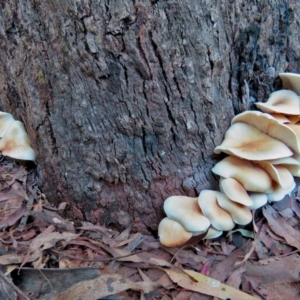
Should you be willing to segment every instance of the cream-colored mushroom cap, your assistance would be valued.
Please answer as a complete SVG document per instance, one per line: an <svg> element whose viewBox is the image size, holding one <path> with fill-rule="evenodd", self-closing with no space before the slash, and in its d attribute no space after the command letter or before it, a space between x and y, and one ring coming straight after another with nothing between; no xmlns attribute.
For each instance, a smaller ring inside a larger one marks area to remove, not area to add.
<svg viewBox="0 0 300 300"><path fill-rule="evenodd" d="M211 223L214 228L221 231L223 230L225 231L230 230L235 226L233 221L229 213L224 210L218 205L217 200L217 193L219 193L220 192L209 190L202 190L198 198L199 207L200 206L204 216L205 216L209 219Z"/></svg>
<svg viewBox="0 0 300 300"><path fill-rule="evenodd" d="M279 183L282 188L285 189L289 189L294 183L294 179L292 175L288 170L288 169L281 165L274 165L267 161L262 161L260 162L256 162L256 164L265 170L275 182Z"/></svg>
<svg viewBox="0 0 300 300"><path fill-rule="evenodd" d="M202 239L213 239L218 237L222 235L223 231L218 230L211 226L208 231L204 238Z"/></svg>
<svg viewBox="0 0 300 300"><path fill-rule="evenodd" d="M285 123L290 124L295 124L299 122L300 122L300 116L296 115L298 116L294 115L290 115L285 117L289 118L287 119L290 121Z"/></svg>
<svg viewBox="0 0 300 300"><path fill-rule="evenodd" d="M279 141L274 139L263 133L254 127L247 124L241 123L235 123L226 131L225 139L220 146L217 146L214 151L214 153L218 154L222 152L242 158L249 160L255 160L259 161L264 160L275 159L283 157L288 157L293 154L291 150L283 143Z"/></svg>
<svg viewBox="0 0 300 300"><path fill-rule="evenodd" d="M262 193L250 193L249 197L250 196L253 202L253 205L247 207L251 210L255 210L263 206L267 203L267 195Z"/></svg>
<svg viewBox="0 0 300 300"><path fill-rule="evenodd" d="M245 206L236 202L230 200L226 195L222 193L218 193L217 196L217 201L220 207L221 207L229 213L236 224L245 225L251 222L252 218L252 214L248 207Z"/></svg>
<svg viewBox="0 0 300 300"><path fill-rule="evenodd" d="M300 106L299 99L298 95L294 92L290 90L280 90L272 93L267 101L268 102L263 103L261 102L255 103L256 106L264 112L269 113L281 113L289 115L299 115L300 113Z"/></svg>
<svg viewBox="0 0 300 300"><path fill-rule="evenodd" d="M285 124L296 123L296 121L295 123L293 118L291 121L291 119L283 114L275 113L269 113L269 117L270 116L275 119L278 123ZM290 116L293 117L297 117L295 116Z"/></svg>
<svg viewBox="0 0 300 300"><path fill-rule="evenodd" d="M11 114L5 112L1 112L0 110L0 137L1 139L7 130L12 124L15 120L12 116Z"/></svg>
<svg viewBox="0 0 300 300"><path fill-rule="evenodd" d="M238 203L242 204L246 206L250 206L253 205L253 202L242 184L235 179L233 178L221 178L220 181L220 190L231 200Z"/></svg>
<svg viewBox="0 0 300 300"><path fill-rule="evenodd" d="M273 184L273 190L269 193L266 194L268 199L268 202L276 202L282 200L284 197L292 192L296 186L296 185L295 181L294 184L288 189L283 189L278 183L274 181Z"/></svg>
<svg viewBox="0 0 300 300"><path fill-rule="evenodd" d="M183 196L171 196L165 200L164 205L164 210L168 218L172 219L180 223L187 231L194 232L198 231L199 232L204 232L208 229L210 225L210 221L203 215L201 210L198 204L198 198L195 198Z"/></svg>
<svg viewBox="0 0 300 300"><path fill-rule="evenodd" d="M267 161L273 165L279 165L283 166L287 169L288 169L291 174L295 177L300 177L300 162L296 159L294 157L290 157L286 158L271 160Z"/></svg>
<svg viewBox="0 0 300 300"><path fill-rule="evenodd" d="M280 73L279 76L281 78L283 86L285 89L292 90L299 95L300 95L300 75L295 73L290 73L286 72L288 73Z"/></svg>
<svg viewBox="0 0 300 300"><path fill-rule="evenodd" d="M4 156L8 156L15 159L24 160L28 160L35 161L35 154L33 149L31 148L29 139L24 127L22 123L18 121L14 121L6 131L4 135L0 141L0 150Z"/></svg>
<svg viewBox="0 0 300 300"><path fill-rule="evenodd" d="M236 116L232 120L232 124L239 122L245 123L254 127L261 132L266 134L271 137L282 142L293 150L298 153L300 152L300 134L298 137L296 132L288 125L292 124L284 124L279 122L267 113L263 113L258 111L246 111Z"/></svg>
<svg viewBox="0 0 300 300"><path fill-rule="evenodd" d="M161 244L168 247L175 247L183 244L187 241L192 237L192 233L185 230L183 226L179 223L176 221L172 220L168 218L163 218L165 219L162 219L158 227L158 233L160 240Z"/></svg>
<svg viewBox="0 0 300 300"><path fill-rule="evenodd" d="M240 182L244 187L248 191L259 192L263 193L272 190L272 181L269 175L262 169L251 162L237 157L229 156L224 159L215 165L211 171L218 175L225 178L233 178Z"/></svg>

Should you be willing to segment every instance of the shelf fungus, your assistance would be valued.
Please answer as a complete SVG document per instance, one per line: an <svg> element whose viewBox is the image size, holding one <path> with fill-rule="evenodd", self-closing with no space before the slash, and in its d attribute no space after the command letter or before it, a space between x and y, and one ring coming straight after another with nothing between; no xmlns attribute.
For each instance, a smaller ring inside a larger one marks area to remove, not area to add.
<svg viewBox="0 0 300 300"><path fill-rule="evenodd" d="M260 111L245 111L234 117L222 143L214 149L214 153L218 154L222 152L229 155L213 167L212 172L220 177L220 191L202 190L198 199L182 196L172 196L165 200L164 209L168 218L163 219L159 227L160 242L166 246L180 246L182 242L166 240L162 231L167 219L176 222L173 232L169 232L169 239L181 238L185 243L191 236L206 232L204 239L212 239L220 236L225 231L231 230L236 224L245 225L252 221L252 210L258 209L268 202L280 201L294 190L296 185L293 177L300 177L300 75L292 73L281 73L280 76L284 89L272 93L266 102L259 102L255 104ZM184 234L180 235L175 233L180 229Z"/></svg>
<svg viewBox="0 0 300 300"><path fill-rule="evenodd" d="M30 144L29 138L23 125L20 121L16 121L10 114L4 112L0 112L0 138L1 136L0 145L0 150L2 155L10 157L19 160L24 160L35 161L35 153Z"/></svg>

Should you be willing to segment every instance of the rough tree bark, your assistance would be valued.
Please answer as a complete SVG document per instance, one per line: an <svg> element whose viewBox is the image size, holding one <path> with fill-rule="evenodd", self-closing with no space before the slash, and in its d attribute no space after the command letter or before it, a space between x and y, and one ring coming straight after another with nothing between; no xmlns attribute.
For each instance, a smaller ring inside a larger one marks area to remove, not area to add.
<svg viewBox="0 0 300 300"><path fill-rule="evenodd" d="M221 142L232 117L243 110L252 109L254 101L264 101L270 93L280 85L277 74L284 71L300 72L299 24L300 4L297 0L232 1L222 0L206 1L184 0L157 1L119 0L77 0L25 1L11 0L0 3L0 40L0 109L12 113L15 118L24 122L38 156L38 165L42 190L52 202L66 201L70 203L70 217L111 225L133 222L135 230L154 231L163 215L162 202L167 196L179 194L195 196L203 189L217 188L217 183L210 170L219 157L213 155L213 148Z"/></svg>

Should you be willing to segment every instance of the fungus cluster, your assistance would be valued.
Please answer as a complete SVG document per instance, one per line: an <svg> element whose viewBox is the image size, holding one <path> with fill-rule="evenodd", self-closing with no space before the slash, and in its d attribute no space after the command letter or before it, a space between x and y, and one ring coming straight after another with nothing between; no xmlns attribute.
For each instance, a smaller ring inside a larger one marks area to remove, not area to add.
<svg viewBox="0 0 300 300"><path fill-rule="evenodd" d="M19 121L17 121L13 118L11 114L3 112L0 112L0 150L3 156L7 156L15 159L22 160L26 160L35 161L35 152L31 147L29 139L23 124Z"/></svg>
<svg viewBox="0 0 300 300"><path fill-rule="evenodd" d="M205 239L210 239L218 237L225 231L231 230L236 224L245 225L252 221L252 215L251 211L259 208L268 202L279 201L286 195L292 192L295 187L294 176L300 178L300 75L292 73L281 73L280 76L284 89L272 93L265 103L258 102L255 106L262 111L246 111L234 117L222 143L214 149L214 153L218 154L223 152L229 155L214 166L212 172L220 177L219 185L220 191L202 190L198 198L179 196L171 196L164 201L164 210L167 216L159 223L158 232L161 244L170 247L182 245L193 236L206 233Z"/></svg>

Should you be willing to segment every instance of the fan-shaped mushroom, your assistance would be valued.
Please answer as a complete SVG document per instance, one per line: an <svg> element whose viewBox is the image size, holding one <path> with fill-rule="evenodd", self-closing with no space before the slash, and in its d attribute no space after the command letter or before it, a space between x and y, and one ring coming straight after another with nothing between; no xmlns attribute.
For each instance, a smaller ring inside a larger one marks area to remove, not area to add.
<svg viewBox="0 0 300 300"><path fill-rule="evenodd" d="M198 198L199 207L200 206L204 216L206 216L209 220L214 228L221 231L225 231L230 230L234 227L234 223L229 213L222 209L218 204L217 199L217 194L220 192L209 190L202 190Z"/></svg>
<svg viewBox="0 0 300 300"><path fill-rule="evenodd" d="M299 97L296 93L290 90L278 90L280 91L272 92L266 103L259 102L255 103L256 106L264 112L269 113L280 113L290 115L299 115L300 113Z"/></svg>
<svg viewBox="0 0 300 300"><path fill-rule="evenodd" d="M220 207L221 207L229 213L236 224L245 225L251 222L252 218L252 214L248 207L245 206L236 202L230 200L225 194L218 192L217 195L217 201Z"/></svg>
<svg viewBox="0 0 300 300"><path fill-rule="evenodd" d="M7 129L4 135L0 141L0 150L4 156L9 156L9 157L21 160L28 160L35 161L35 154L33 149L31 148L29 139L24 127L22 123L18 121L14 121Z"/></svg>
<svg viewBox="0 0 300 300"><path fill-rule="evenodd" d="M291 90L295 92L299 95L300 95L300 75L295 73L290 73L286 72L288 73L280 73L279 76L281 78L283 86L286 89Z"/></svg>
<svg viewBox="0 0 300 300"><path fill-rule="evenodd" d="M194 232L205 232L209 227L211 223L210 223L209 219L204 216L198 204L198 198L195 198L183 196L171 196L165 200L164 205L164 210L167 216L167 217L180 223L187 231Z"/></svg>
<svg viewBox="0 0 300 300"><path fill-rule="evenodd" d="M300 134L298 137L296 133L290 125L292 124L283 124L279 122L267 113L263 113L258 111L247 111L235 116L232 120L232 124L239 122L245 123L254 127L263 133L273 138L282 142L287 146L291 148L294 152L300 153Z"/></svg>
<svg viewBox="0 0 300 300"><path fill-rule="evenodd" d="M226 178L221 178L220 181L220 190L231 200L246 206L250 206L254 204L252 200L247 193L247 192L242 184L235 179L234 178L230 178L224 179Z"/></svg>
<svg viewBox="0 0 300 300"><path fill-rule="evenodd" d="M212 172L222 177L227 178L233 178L240 182L247 191L266 193L272 189L272 181L269 175L261 168L249 161L237 157L229 156L218 163L213 167Z"/></svg>
<svg viewBox="0 0 300 300"><path fill-rule="evenodd" d="M180 245L184 243L189 240L192 236L191 232L186 231L182 225L176 221L172 220L168 218L163 218L165 219L162 219L158 227L158 233L160 240L161 244L168 247L175 247Z"/></svg>
<svg viewBox="0 0 300 300"><path fill-rule="evenodd" d="M283 143L279 141L274 139L267 135L261 132L253 126L247 124L241 123L234 123L227 131L225 136L225 140L221 144L215 148L214 153L218 154L222 152L242 158L249 160L257 160L257 161L273 159L292 156L292 151Z"/></svg>

